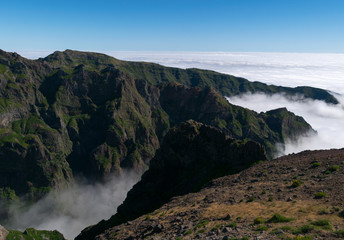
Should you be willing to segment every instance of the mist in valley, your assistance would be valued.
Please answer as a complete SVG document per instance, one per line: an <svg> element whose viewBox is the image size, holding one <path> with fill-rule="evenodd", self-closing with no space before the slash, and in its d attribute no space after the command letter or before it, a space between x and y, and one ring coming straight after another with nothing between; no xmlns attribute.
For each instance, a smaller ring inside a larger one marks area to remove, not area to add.
<svg viewBox="0 0 344 240"><path fill-rule="evenodd" d="M139 176L132 172L127 172L119 177L112 177L104 183L88 184L81 180L76 180L74 184L67 188L56 192L51 192L41 200L28 207L23 203L12 204L10 207L10 215L9 220L4 226L9 229L24 230L29 227L33 227L40 230L57 230L63 234L66 239L73 239L87 226L95 224L103 219L107 219L116 213L116 208L122 203L125 198L127 193L135 183L139 180Z"/></svg>

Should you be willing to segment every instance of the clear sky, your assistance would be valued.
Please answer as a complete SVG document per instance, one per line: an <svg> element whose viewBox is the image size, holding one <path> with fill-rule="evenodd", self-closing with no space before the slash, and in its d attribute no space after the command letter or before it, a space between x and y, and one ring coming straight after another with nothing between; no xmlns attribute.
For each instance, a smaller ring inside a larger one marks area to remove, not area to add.
<svg viewBox="0 0 344 240"><path fill-rule="evenodd" d="M61 50L68 49L98 51L197 51L286 52L344 52L344 0L168 0L34 0L1 0L0 15L0 48L7 51L40 50Z"/></svg>

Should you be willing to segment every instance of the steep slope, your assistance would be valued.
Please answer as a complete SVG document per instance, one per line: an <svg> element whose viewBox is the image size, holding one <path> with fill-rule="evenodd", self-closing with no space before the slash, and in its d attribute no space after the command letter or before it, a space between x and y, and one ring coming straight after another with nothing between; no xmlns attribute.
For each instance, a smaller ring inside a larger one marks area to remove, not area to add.
<svg viewBox="0 0 344 240"><path fill-rule="evenodd" d="M265 150L262 146L252 141L241 141L230 138L218 129L190 120L170 130L166 136L160 148L151 162L149 170L143 174L141 181L136 184L129 192L123 204L118 207L116 214L107 221L101 222L95 226L83 232L77 239L91 239L97 234L112 226L134 219L143 214L151 212L169 200L171 197L197 191L208 181L217 177L234 173L246 168L250 165L261 160L266 160Z"/></svg>
<svg viewBox="0 0 344 240"><path fill-rule="evenodd" d="M342 189L344 182L344 149L337 150L307 151L297 154L293 154L270 161L266 161L253 166L237 174L226 176L212 181L199 192L173 198L161 207L132 221L113 227L90 239L220 239L343 239L344 235L344 193Z"/></svg>
<svg viewBox="0 0 344 240"><path fill-rule="evenodd" d="M19 195L27 194L31 198L39 197L51 189L62 187L72 181L74 175L81 174L87 177L90 181L99 180L111 173L120 174L123 168L130 168L142 173L147 168L149 161L154 155L167 131L172 127L190 118L222 129L227 135L241 139L252 139L264 145L269 156L273 155L275 142L283 143L288 138L293 138L311 131L311 127L302 119L284 109L261 114L229 104L213 86L221 88L210 81L232 82L237 78L221 74L209 75L206 80L209 84L195 84L188 80L188 70L166 68L155 64L123 62L102 54L78 52L68 50L64 52L57 52L45 58L34 61L25 59L14 53L0 52L0 198L12 199ZM177 82L199 87L192 87L179 84ZM232 95L237 93L234 86ZM198 80L205 80L201 75ZM193 76L194 82L198 78ZM222 76L219 80L216 76Z"/></svg>

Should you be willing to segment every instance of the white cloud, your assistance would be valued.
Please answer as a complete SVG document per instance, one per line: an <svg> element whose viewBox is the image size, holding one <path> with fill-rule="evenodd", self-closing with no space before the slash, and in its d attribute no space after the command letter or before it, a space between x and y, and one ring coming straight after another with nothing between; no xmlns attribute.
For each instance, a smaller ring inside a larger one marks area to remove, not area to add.
<svg viewBox="0 0 344 240"><path fill-rule="evenodd" d="M263 112L282 107L287 107L288 110L293 112L298 115L302 116L319 134L308 137L302 137L296 142L287 142L285 151L281 154L287 154L307 150L339 148L344 147L344 125L342 124L344 117L344 108L342 103L338 105L327 104L322 101L305 100L295 101L288 99L282 95L277 94L270 96L263 94L244 94L246 95L226 98L233 104L245 107L259 112Z"/></svg>
<svg viewBox="0 0 344 240"><path fill-rule="evenodd" d="M271 84L294 87L297 86L309 86L318 87L344 94L344 54L296 53L239 53L217 52L104 52L107 54L123 60L156 62L163 65L184 68L195 68L208 69L237 76L246 78L251 81L258 81Z"/></svg>
<svg viewBox="0 0 344 240"><path fill-rule="evenodd" d="M37 229L52 230L57 230L64 234L67 239L73 239L86 227L96 223L103 219L109 218L116 212L116 208L122 203L131 187L138 181L139 177L137 174L127 172L121 177L115 177L103 184L99 183L93 184L87 184L79 180L72 186L59 192L52 192L42 199L28 208L26 205L14 204L11 207L10 221L3 225L10 229L18 229L23 230L29 227L33 227Z"/></svg>

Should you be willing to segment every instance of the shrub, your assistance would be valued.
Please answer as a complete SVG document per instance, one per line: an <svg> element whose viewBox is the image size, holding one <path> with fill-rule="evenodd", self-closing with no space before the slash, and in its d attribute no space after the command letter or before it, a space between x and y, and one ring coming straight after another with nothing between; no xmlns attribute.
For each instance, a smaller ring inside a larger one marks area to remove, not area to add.
<svg viewBox="0 0 344 240"><path fill-rule="evenodd" d="M260 225L254 230L259 231L267 231L268 229L269 228L265 225Z"/></svg>
<svg viewBox="0 0 344 240"><path fill-rule="evenodd" d="M256 197L252 196L248 198L246 202L252 202L256 199L254 198Z"/></svg>
<svg viewBox="0 0 344 240"><path fill-rule="evenodd" d="M315 226L320 227L323 229L331 230L332 228L329 220L325 219L320 219L322 220L317 220L310 223Z"/></svg>
<svg viewBox="0 0 344 240"><path fill-rule="evenodd" d="M320 199L327 196L328 195L324 192L319 192L315 194L314 198L316 199Z"/></svg>
<svg viewBox="0 0 344 240"><path fill-rule="evenodd" d="M343 210L339 212L338 215L339 217L344 218L344 210Z"/></svg>
<svg viewBox="0 0 344 240"><path fill-rule="evenodd" d="M232 228L236 227L237 223L236 225L236 222L232 222L227 225L227 226Z"/></svg>
<svg viewBox="0 0 344 240"><path fill-rule="evenodd" d="M293 232L294 234L298 234L303 233L303 234L311 232L315 228L314 225L309 224L305 224L307 225L304 225L298 228L294 231Z"/></svg>
<svg viewBox="0 0 344 240"><path fill-rule="evenodd" d="M192 230L187 230L189 231L185 231L183 235L186 236L184 235L188 235L192 233Z"/></svg>
<svg viewBox="0 0 344 240"><path fill-rule="evenodd" d="M274 223L289 222L295 219L291 218L288 218L279 214L275 214L266 222L270 223Z"/></svg>
<svg viewBox="0 0 344 240"><path fill-rule="evenodd" d="M335 234L339 237L344 237L344 229L340 229L342 230L335 231Z"/></svg>
<svg viewBox="0 0 344 240"><path fill-rule="evenodd" d="M291 187L294 188L298 187L302 185L302 181L300 180L293 180L292 183Z"/></svg>
<svg viewBox="0 0 344 240"><path fill-rule="evenodd" d="M315 162L311 165L315 168L320 166L322 165L318 162Z"/></svg>
<svg viewBox="0 0 344 240"><path fill-rule="evenodd" d="M340 167L337 165L332 165L334 166L330 166L328 169L328 171L333 172L337 171L337 169L338 171Z"/></svg>
<svg viewBox="0 0 344 240"><path fill-rule="evenodd" d="M294 240L310 240L314 239L310 236L298 236L294 238L292 239Z"/></svg>
<svg viewBox="0 0 344 240"><path fill-rule="evenodd" d="M325 219L320 219L322 220L317 220L312 222L311 224L317 226L329 226L330 224L329 220Z"/></svg>
<svg viewBox="0 0 344 240"><path fill-rule="evenodd" d="M258 217L254 219L254 224L260 224L264 223L264 221L262 217Z"/></svg>
<svg viewBox="0 0 344 240"><path fill-rule="evenodd" d="M222 225L220 224L218 224L212 228L211 231L216 231L222 227Z"/></svg>
<svg viewBox="0 0 344 240"><path fill-rule="evenodd" d="M318 214L321 215L329 214L328 210L326 209L322 209L318 211Z"/></svg>
<svg viewBox="0 0 344 240"><path fill-rule="evenodd" d="M200 228L206 226L209 222L209 220L207 219L203 219L205 220L201 220L196 226L196 228Z"/></svg>

